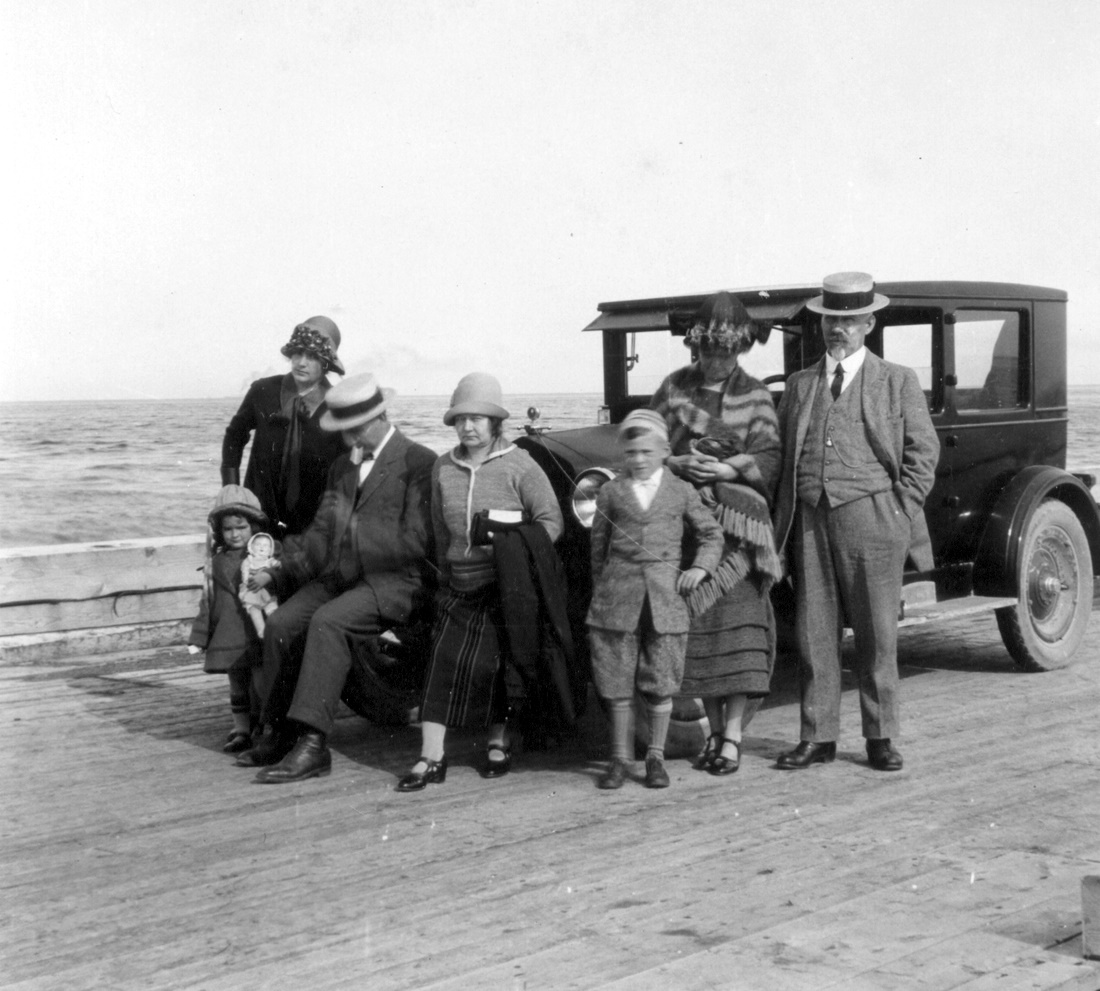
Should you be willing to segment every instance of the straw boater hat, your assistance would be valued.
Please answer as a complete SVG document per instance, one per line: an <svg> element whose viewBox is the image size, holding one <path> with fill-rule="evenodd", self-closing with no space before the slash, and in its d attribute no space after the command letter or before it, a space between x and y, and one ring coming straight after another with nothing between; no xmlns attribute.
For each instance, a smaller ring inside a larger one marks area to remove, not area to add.
<svg viewBox="0 0 1100 991"><path fill-rule="evenodd" d="M322 361L325 371L332 370L341 375L345 375L345 370L336 353L340 344L341 336L337 325L329 318L322 316L314 316L296 326L288 343L281 348L281 352L286 358L296 351L309 352Z"/></svg>
<svg viewBox="0 0 1100 991"><path fill-rule="evenodd" d="M394 390L380 388L372 374L364 373L347 378L328 391L325 398L327 409L320 418L319 425L324 430L332 432L354 429L376 418L386 410L389 401L395 394Z"/></svg>
<svg viewBox="0 0 1100 991"><path fill-rule="evenodd" d="M875 286L871 275L860 272L842 272L827 276L823 281L823 293L806 301L805 308L818 314L845 316L868 314L886 307L890 301L886 296L874 292Z"/></svg>
<svg viewBox="0 0 1100 991"><path fill-rule="evenodd" d="M223 486L216 497L214 507L208 515L208 521L212 529L216 531L222 518L228 515L240 515L263 529L268 529L269 522L261 507L259 500L249 489L239 485L232 484Z"/></svg>
<svg viewBox="0 0 1100 991"><path fill-rule="evenodd" d="M451 405L442 418L445 425L452 426L459 415L488 416L503 420L510 416L509 411L502 406L503 398L500 383L493 375L481 372L472 372L462 378L458 384L452 396Z"/></svg>
<svg viewBox="0 0 1100 991"><path fill-rule="evenodd" d="M669 439L668 429L665 419L656 411L648 409L640 409L629 412L620 424L618 434L621 439L628 430L634 429L654 434L661 440L667 443Z"/></svg>

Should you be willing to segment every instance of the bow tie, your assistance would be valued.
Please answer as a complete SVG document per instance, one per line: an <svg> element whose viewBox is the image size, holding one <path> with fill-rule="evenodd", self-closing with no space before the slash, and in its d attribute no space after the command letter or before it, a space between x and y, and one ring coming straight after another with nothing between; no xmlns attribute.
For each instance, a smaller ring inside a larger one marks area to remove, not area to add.
<svg viewBox="0 0 1100 991"><path fill-rule="evenodd" d="M352 464L358 465L370 461L374 460L374 451L368 452L358 447L354 447L351 451L349 456Z"/></svg>

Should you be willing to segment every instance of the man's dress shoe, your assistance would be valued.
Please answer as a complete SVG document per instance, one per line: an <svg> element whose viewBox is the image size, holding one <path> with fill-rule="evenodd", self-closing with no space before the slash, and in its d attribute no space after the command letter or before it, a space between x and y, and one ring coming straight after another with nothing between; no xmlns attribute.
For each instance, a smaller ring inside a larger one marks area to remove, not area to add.
<svg viewBox="0 0 1100 991"><path fill-rule="evenodd" d="M331 752L327 745L325 734L312 730L304 733L299 737L292 750L277 764L267 767L260 771L255 780L259 783L286 783L329 774L331 770Z"/></svg>
<svg viewBox="0 0 1100 991"><path fill-rule="evenodd" d="M875 769L885 771L893 771L902 770L903 762L901 755L892 745L890 739L867 739L866 744L869 763Z"/></svg>
<svg viewBox="0 0 1100 991"><path fill-rule="evenodd" d="M279 763L293 748L296 742L296 736L286 727L272 728L250 749L238 755L236 765L244 767L262 767Z"/></svg>
<svg viewBox="0 0 1100 991"><path fill-rule="evenodd" d="M836 742L821 742L801 741L795 749L781 755L777 761L777 766L782 769L803 769L814 763L826 763L835 760L836 754Z"/></svg>

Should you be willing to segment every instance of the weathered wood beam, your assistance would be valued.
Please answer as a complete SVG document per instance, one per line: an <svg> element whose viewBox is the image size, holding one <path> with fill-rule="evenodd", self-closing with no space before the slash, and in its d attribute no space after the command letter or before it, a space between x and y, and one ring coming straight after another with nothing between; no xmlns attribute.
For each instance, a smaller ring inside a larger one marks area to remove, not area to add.
<svg viewBox="0 0 1100 991"><path fill-rule="evenodd" d="M53 633L93 628L129 625L193 618L198 610L201 593L199 585L188 588L119 595L76 601L43 602L17 605L0 605L0 636Z"/></svg>
<svg viewBox="0 0 1100 991"><path fill-rule="evenodd" d="M0 604L9 604L94 599L125 593L201 586L205 538L201 535L182 535L150 539L57 545L0 550Z"/></svg>

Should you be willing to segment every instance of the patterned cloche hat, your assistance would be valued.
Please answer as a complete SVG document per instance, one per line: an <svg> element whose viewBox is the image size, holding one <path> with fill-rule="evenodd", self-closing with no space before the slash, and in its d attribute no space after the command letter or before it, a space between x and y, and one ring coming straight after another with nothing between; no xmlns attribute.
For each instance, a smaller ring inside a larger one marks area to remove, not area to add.
<svg viewBox="0 0 1100 991"><path fill-rule="evenodd" d="M685 346L697 350L719 351L740 354L748 350L757 338L757 325L739 299L727 292L722 291L707 298L697 311L692 325L685 335Z"/></svg>
<svg viewBox="0 0 1100 991"><path fill-rule="evenodd" d="M302 351L313 354L322 362L325 371L331 370L341 375L345 375L345 370L336 353L339 347L341 336L337 325L329 318L322 316L314 316L296 326L288 343L281 348L281 353L288 358L295 352Z"/></svg>

